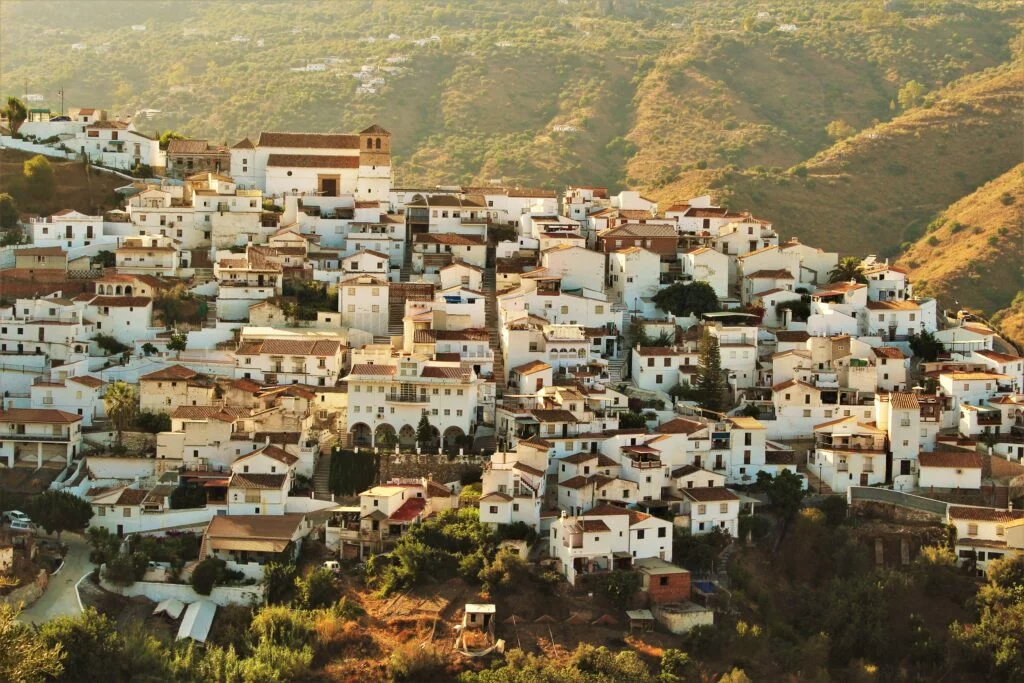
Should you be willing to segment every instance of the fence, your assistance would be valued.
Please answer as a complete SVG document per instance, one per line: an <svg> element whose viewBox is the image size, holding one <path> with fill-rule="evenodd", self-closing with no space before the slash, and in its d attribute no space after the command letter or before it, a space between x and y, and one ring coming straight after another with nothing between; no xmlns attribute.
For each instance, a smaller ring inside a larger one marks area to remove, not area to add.
<svg viewBox="0 0 1024 683"><path fill-rule="evenodd" d="M945 517L949 504L943 501L923 497L882 488L854 486L848 488L848 501L851 505L856 502L876 502L889 504L920 511Z"/></svg>

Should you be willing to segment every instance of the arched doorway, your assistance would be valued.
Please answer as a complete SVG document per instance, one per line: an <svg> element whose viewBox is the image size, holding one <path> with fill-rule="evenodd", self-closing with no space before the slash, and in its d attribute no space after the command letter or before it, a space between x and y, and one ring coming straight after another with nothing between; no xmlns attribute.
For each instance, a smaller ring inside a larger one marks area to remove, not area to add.
<svg viewBox="0 0 1024 683"><path fill-rule="evenodd" d="M400 450L406 452L414 451L416 446L416 431L414 427L406 423L400 430L398 434L398 442Z"/></svg>
<svg viewBox="0 0 1024 683"><path fill-rule="evenodd" d="M126 296L131 296L133 292L132 286L128 285L127 284L124 288L124 292Z"/></svg>
<svg viewBox="0 0 1024 683"><path fill-rule="evenodd" d="M393 451L398 441L397 435L394 428L389 424L385 423L377 426L374 435L374 446L380 449L388 451Z"/></svg>
<svg viewBox="0 0 1024 683"><path fill-rule="evenodd" d="M358 423L353 426L351 432L353 446L368 447L372 445L372 432L369 426L364 423Z"/></svg>
<svg viewBox="0 0 1024 683"><path fill-rule="evenodd" d="M452 426L445 429L443 440L444 448L445 452L458 452L459 447L464 445L465 432L460 427Z"/></svg>

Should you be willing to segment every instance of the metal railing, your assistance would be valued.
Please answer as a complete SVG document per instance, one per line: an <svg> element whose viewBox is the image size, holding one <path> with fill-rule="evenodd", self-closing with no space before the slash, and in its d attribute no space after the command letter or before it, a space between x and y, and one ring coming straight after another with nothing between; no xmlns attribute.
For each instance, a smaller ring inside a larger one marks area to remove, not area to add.
<svg viewBox="0 0 1024 683"><path fill-rule="evenodd" d="M946 502L882 488L853 486L848 488L848 501L851 503L859 501L868 502L880 502L925 512L945 517L948 507Z"/></svg>

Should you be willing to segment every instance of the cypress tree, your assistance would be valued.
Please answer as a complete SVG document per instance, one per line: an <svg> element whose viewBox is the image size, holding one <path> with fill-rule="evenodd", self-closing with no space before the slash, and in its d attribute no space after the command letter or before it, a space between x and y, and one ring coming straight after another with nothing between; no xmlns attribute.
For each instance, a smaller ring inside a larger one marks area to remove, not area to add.
<svg viewBox="0 0 1024 683"><path fill-rule="evenodd" d="M699 349L698 369L696 383L701 407L719 412L724 411L727 406L727 385L722 372L721 366L720 351L717 338L705 327L702 334Z"/></svg>

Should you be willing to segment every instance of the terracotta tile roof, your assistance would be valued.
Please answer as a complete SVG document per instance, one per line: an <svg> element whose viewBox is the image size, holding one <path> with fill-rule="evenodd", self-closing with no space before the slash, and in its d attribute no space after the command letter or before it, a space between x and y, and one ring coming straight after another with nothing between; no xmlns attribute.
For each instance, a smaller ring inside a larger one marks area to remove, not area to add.
<svg viewBox="0 0 1024 683"><path fill-rule="evenodd" d="M1020 510L1014 510L960 506L950 506L948 510L948 514L950 518L957 519L1000 522L1010 522L1015 520L1024 518L1024 511Z"/></svg>
<svg viewBox="0 0 1024 683"><path fill-rule="evenodd" d="M19 249L14 252L16 256L23 255L56 256L61 256L65 255L65 251L59 247L36 247L34 248L29 248Z"/></svg>
<svg viewBox="0 0 1024 683"><path fill-rule="evenodd" d="M576 523L578 527L583 533L589 533L610 531L610 529L604 521L600 520L593 520L583 519Z"/></svg>
<svg viewBox="0 0 1024 683"><path fill-rule="evenodd" d="M895 408L909 410L919 409L920 405L916 394L908 392L895 392L890 395L890 404Z"/></svg>
<svg viewBox="0 0 1024 683"><path fill-rule="evenodd" d="M553 443L536 436L529 437L531 438L518 441L518 445L524 445L539 449L547 450L553 447Z"/></svg>
<svg viewBox="0 0 1024 683"><path fill-rule="evenodd" d="M426 366L421 369L420 377L431 378L450 379L467 380L469 376L469 371L460 367Z"/></svg>
<svg viewBox="0 0 1024 683"><path fill-rule="evenodd" d="M837 293L844 293L861 289L866 288L867 284L859 283L844 282L842 283L833 283L825 286L824 288L814 292L814 296L822 296Z"/></svg>
<svg viewBox="0 0 1024 683"><path fill-rule="evenodd" d="M806 342L811 337L805 330L797 330L795 331L777 331L775 335L778 342L795 343Z"/></svg>
<svg viewBox="0 0 1024 683"><path fill-rule="evenodd" d="M916 303L911 301L868 301L865 307L869 310L904 310L906 311L919 310L920 306Z"/></svg>
<svg viewBox="0 0 1024 683"><path fill-rule="evenodd" d="M285 483L287 476L286 474L265 474L243 473L234 472L230 478L228 487L251 489L281 489Z"/></svg>
<svg viewBox="0 0 1024 683"><path fill-rule="evenodd" d="M150 492L147 490L124 488L114 505L129 506L140 505Z"/></svg>
<svg viewBox="0 0 1024 683"><path fill-rule="evenodd" d="M425 498L411 498L403 503L398 509L393 512L389 518L390 521L404 522L413 520L422 513L426 506L427 502Z"/></svg>
<svg viewBox="0 0 1024 683"><path fill-rule="evenodd" d="M212 419L224 422L234 422L238 419L229 409L219 406L178 406L171 415L172 419L201 420L207 420Z"/></svg>
<svg viewBox="0 0 1024 683"><path fill-rule="evenodd" d="M748 279L795 279L791 272L786 269L776 269L772 270L759 270L751 273L745 276Z"/></svg>
<svg viewBox="0 0 1024 683"><path fill-rule="evenodd" d="M152 300L150 297L118 296L97 296L88 303L92 306L121 307L144 307L150 304Z"/></svg>
<svg viewBox="0 0 1024 683"><path fill-rule="evenodd" d="M982 465L982 458L980 453L968 451L941 451L937 452L922 452L917 455L921 467L957 468L972 469L980 469Z"/></svg>
<svg viewBox="0 0 1024 683"><path fill-rule="evenodd" d="M580 475L578 475L557 484L562 487L574 490L578 490L583 488L587 485L589 481L588 477Z"/></svg>
<svg viewBox="0 0 1024 683"><path fill-rule="evenodd" d="M90 375L83 375L81 376L73 376L68 378L68 380L92 388L97 388L104 385L106 382Z"/></svg>
<svg viewBox="0 0 1024 683"><path fill-rule="evenodd" d="M490 503L491 502L507 502L512 500L512 496L499 492L492 492L480 498L480 502Z"/></svg>
<svg viewBox="0 0 1024 683"><path fill-rule="evenodd" d="M293 339L269 339L265 340L254 340L242 343L236 351L236 355L261 355L259 354L306 356L327 356L336 355L340 347L340 341L333 339L309 339L305 340Z"/></svg>
<svg viewBox="0 0 1024 683"><path fill-rule="evenodd" d="M307 148L328 149L360 149L359 136L350 134L318 133L272 132L261 132L256 144L257 147Z"/></svg>
<svg viewBox="0 0 1024 683"><path fill-rule="evenodd" d="M489 333L486 329L476 328L469 328L461 330L433 330L436 339L440 341L489 341Z"/></svg>
<svg viewBox="0 0 1024 683"><path fill-rule="evenodd" d="M641 238L660 238L677 237L676 228L672 225L657 223L649 224L627 223L616 226L603 229L597 234L601 238L628 238L632 237Z"/></svg>
<svg viewBox="0 0 1024 683"><path fill-rule="evenodd" d="M266 164L267 167L325 168L351 169L360 167L360 160L358 156L344 155L346 156L326 155L286 154L269 154Z"/></svg>
<svg viewBox="0 0 1024 683"><path fill-rule="evenodd" d="M483 239L477 237L452 233L422 233L414 236L414 242L424 244L441 244L459 246L484 246L485 243Z"/></svg>
<svg viewBox="0 0 1024 683"><path fill-rule="evenodd" d="M977 350L975 353L995 362L1000 363L1009 363L1024 360L1022 357L988 350Z"/></svg>
<svg viewBox="0 0 1024 683"><path fill-rule="evenodd" d="M236 458L234 462L238 462L261 454L283 463L289 466L299 461L299 458L274 445L268 445L261 448Z"/></svg>
<svg viewBox="0 0 1024 683"><path fill-rule="evenodd" d="M30 408L9 408L5 410L0 407L0 422L33 423L46 423L69 424L81 421L83 417L65 411L54 409Z"/></svg>
<svg viewBox="0 0 1024 683"><path fill-rule="evenodd" d="M390 259L390 256L381 252L373 250L367 249L362 249L352 254L347 256L346 256L341 259L342 262L355 258L363 254L368 254L382 258L386 259Z"/></svg>
<svg viewBox="0 0 1024 683"><path fill-rule="evenodd" d="M262 389L262 385L250 379L242 378L233 380L230 384L232 387L250 393L256 393Z"/></svg>
<svg viewBox="0 0 1024 683"><path fill-rule="evenodd" d="M948 376L957 381L989 381L1005 379L1009 376L999 373L981 372L950 372L948 373L940 373L944 376Z"/></svg>
<svg viewBox="0 0 1024 683"><path fill-rule="evenodd" d="M684 477L700 471L703 469L691 464L682 466L671 471L671 478L677 478Z"/></svg>
<svg viewBox="0 0 1024 683"><path fill-rule="evenodd" d="M725 487L697 487L691 488L681 489L681 493L695 501L700 502L714 502L740 500L737 495Z"/></svg>
<svg viewBox="0 0 1024 683"><path fill-rule="evenodd" d="M350 374L355 375L382 376L393 376L396 372L396 367L392 365L368 364L358 364L352 367Z"/></svg>
<svg viewBox="0 0 1024 683"><path fill-rule="evenodd" d="M146 380L150 381L155 380L187 380L198 376L200 373L180 365L174 365L140 377L140 380Z"/></svg>
<svg viewBox="0 0 1024 683"><path fill-rule="evenodd" d="M883 347L873 347L872 351L875 356L884 358L901 360L907 358L900 349L895 347L881 346Z"/></svg>
<svg viewBox="0 0 1024 683"><path fill-rule="evenodd" d="M598 455L583 451L581 451L561 458L560 461L577 465L586 462L597 459Z"/></svg>
<svg viewBox="0 0 1024 683"><path fill-rule="evenodd" d="M173 139L168 142L166 150L168 155L175 154L193 154L204 153L211 150L208 140L188 139ZM215 147L212 151L218 151Z"/></svg>
<svg viewBox="0 0 1024 683"><path fill-rule="evenodd" d="M541 371L551 369L551 366L545 362L538 360L534 360L511 369L511 372L523 375L532 374Z"/></svg>
<svg viewBox="0 0 1024 683"><path fill-rule="evenodd" d="M565 422L574 423L578 422L577 418L568 410L556 409L536 409L531 411L531 414L541 422Z"/></svg>
<svg viewBox="0 0 1024 683"><path fill-rule="evenodd" d="M218 515L213 517L204 534L211 548L227 550L260 550L268 552L278 552L283 551L296 533L304 518L302 515L287 514L283 515Z"/></svg>
<svg viewBox="0 0 1024 683"><path fill-rule="evenodd" d="M256 147L254 145L248 137L246 137L231 147L234 149L253 149Z"/></svg>

